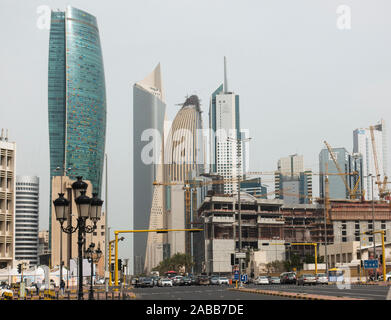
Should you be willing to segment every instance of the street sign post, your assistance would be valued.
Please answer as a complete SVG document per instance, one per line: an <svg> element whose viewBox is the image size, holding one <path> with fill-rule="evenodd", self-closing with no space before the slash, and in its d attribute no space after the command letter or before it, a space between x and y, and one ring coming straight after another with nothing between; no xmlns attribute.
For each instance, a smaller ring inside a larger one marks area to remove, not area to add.
<svg viewBox="0 0 391 320"><path fill-rule="evenodd" d="M373 259L371 260L364 260L364 269L377 269L379 267L378 260Z"/></svg>
<svg viewBox="0 0 391 320"><path fill-rule="evenodd" d="M246 253L244 252L240 252L235 253L235 258L238 259L245 259L246 257Z"/></svg>
<svg viewBox="0 0 391 320"><path fill-rule="evenodd" d="M234 273L234 280L239 280L239 270L235 270Z"/></svg>

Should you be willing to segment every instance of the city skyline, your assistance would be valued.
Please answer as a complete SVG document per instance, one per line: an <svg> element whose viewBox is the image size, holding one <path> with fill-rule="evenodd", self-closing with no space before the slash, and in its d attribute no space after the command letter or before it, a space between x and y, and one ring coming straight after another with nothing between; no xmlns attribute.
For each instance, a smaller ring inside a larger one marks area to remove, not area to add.
<svg viewBox="0 0 391 320"><path fill-rule="evenodd" d="M384 43L381 27L390 23L382 15L374 17L373 12L367 5L351 6L358 13L351 31L340 31L335 26L335 2L325 5L308 5L316 12L315 16L305 16L308 20L295 21L284 14L277 3L268 9L291 24L299 26L294 30L304 32L296 36L297 44L288 38L290 33L262 13L263 5L257 6L259 18L253 22L262 44L252 43L250 37L240 41L254 49L255 55L232 48L223 42L216 43L219 49L195 60L198 53L211 45L208 41L202 42L202 46L186 59L181 56L189 53L188 48L173 50L170 43L160 51L156 47L154 54L148 53L131 63L126 60L130 53L140 54L146 45L153 45L152 29L143 30L145 36L135 40L135 51L130 42L122 52L115 51L121 44L113 37L121 22L115 22L106 11L106 7L99 4L75 1L72 5L90 12L99 18L105 61L105 68L108 72L110 92L107 100L112 100L114 107L110 107L108 145L109 169L113 177L110 184L109 212L129 212L132 204L120 200L130 194L131 166L130 146L123 150L123 144L130 145L130 108L129 83L133 83L159 61L163 62L165 78L168 87L167 104L168 118L172 119L177 109L174 105L193 90L198 89L205 117L209 96L221 78L221 59L225 54L230 60L230 87L234 87L241 97L241 119L248 125L252 139L251 146L250 170L273 171L278 157L297 152L301 154L309 161L304 165L317 172L318 168L317 158L325 138L334 148L345 147L352 152L351 132L356 128L375 123L379 118L389 119L388 105L391 100L388 92L390 68L389 62L385 59L391 48ZM21 20L24 16L31 27L23 36L21 29L15 28L15 32L27 42L36 41L29 53L33 56L25 59L30 67L11 76L10 68L15 67L17 59L3 55L1 66L5 71L0 78L5 93L0 115L2 127L9 128L10 139L18 144L17 174L39 175L42 183L40 203L41 214L40 223L43 229L48 220L48 200L49 190L47 169L49 161L46 115L45 79L38 73L47 66L47 51L48 30L41 30L36 27L36 7L42 3L38 2L26 5L25 11L20 13ZM131 224L131 217L124 214L115 218L114 213L109 219L112 230ZM1 3L2 22L8 26L15 25L5 13L19 6L5 1ZM4 35L7 48L18 47L18 58L26 54L9 35ZM14 94L16 78L26 90L27 100ZM380 55L368 50L357 50L358 45L364 47L370 44L377 49L382 48ZM212 38L216 41L220 32L208 25L211 30L200 30L200 35L212 30ZM233 16L237 7L229 2L226 8L228 16ZM322 21L324 25L314 25L312 31L306 24L313 19ZM228 34L236 40L239 35L235 28L228 27ZM194 5L196 12L203 12L207 9L206 3ZM272 119L279 124L279 135L273 135ZM172 41L186 40L182 33L177 32ZM37 153L47 160L41 164L33 158ZM282 35L281 44L271 36L275 33ZM248 23L243 26L239 33L249 30L252 25ZM196 29L182 20L186 31ZM141 5L141 12L149 12L149 5ZM339 49L321 53L330 45ZM190 72L197 76L193 79L183 77ZM216 13L217 5L213 5L209 13ZM309 56L314 57L313 62L305 64ZM193 43L185 41L186 47L193 48ZM58 2L55 7L62 8L66 5ZM308 41L314 39L315 45L310 47ZM374 32L378 32L377 39L370 36ZM281 47L291 49L288 55ZM281 115L295 122L280 119ZM159 22L160 18L155 13L153 17ZM242 8L239 12L252 13ZM265 59L275 55L271 62ZM120 60L124 65L114 66ZM371 63L376 59L377 68ZM325 116L326 105L330 110ZM29 122L20 118L21 113ZM296 82L299 73L304 74ZM327 35L333 39L323 40ZM122 4L124 11L129 7ZM32 108L25 108L28 102ZM206 66L202 70L197 65ZM130 256L126 250L122 254ZM363 18L364 12L370 15ZM165 32L173 27L167 26ZM286 72L291 68L293 73Z"/></svg>

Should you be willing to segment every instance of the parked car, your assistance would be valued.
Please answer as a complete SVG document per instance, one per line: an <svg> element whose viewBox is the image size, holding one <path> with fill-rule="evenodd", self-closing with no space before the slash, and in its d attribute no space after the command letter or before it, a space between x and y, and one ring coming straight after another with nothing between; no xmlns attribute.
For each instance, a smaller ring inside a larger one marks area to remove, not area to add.
<svg viewBox="0 0 391 320"><path fill-rule="evenodd" d="M285 272L280 275L280 280L281 284L296 284L297 280L297 277L295 272Z"/></svg>
<svg viewBox="0 0 391 320"><path fill-rule="evenodd" d="M178 285L176 286L183 285L183 276L176 276L172 278L173 284L174 285Z"/></svg>
<svg viewBox="0 0 391 320"><path fill-rule="evenodd" d="M159 281L158 286L163 287L168 286L172 287L173 286L173 282L172 279L166 278L160 278Z"/></svg>
<svg viewBox="0 0 391 320"><path fill-rule="evenodd" d="M198 277L197 280L197 284L200 285L208 285L210 284L210 280L208 276L204 275L202 275Z"/></svg>
<svg viewBox="0 0 391 320"><path fill-rule="evenodd" d="M157 286L159 278L159 276L152 276L151 279L153 280L154 286Z"/></svg>
<svg viewBox="0 0 391 320"><path fill-rule="evenodd" d="M219 285L229 285L229 279L226 277L219 277L218 282Z"/></svg>
<svg viewBox="0 0 391 320"><path fill-rule="evenodd" d="M272 284L281 284L281 281L279 277L270 277L269 279L269 283Z"/></svg>
<svg viewBox="0 0 391 320"><path fill-rule="evenodd" d="M312 274L302 274L297 280L297 285L303 285L303 286L307 284L310 285L316 285L316 276Z"/></svg>
<svg viewBox="0 0 391 320"><path fill-rule="evenodd" d="M258 276L258 277L254 279L254 284L260 285L263 284L269 284L269 280L267 276Z"/></svg>
<svg viewBox="0 0 391 320"><path fill-rule="evenodd" d="M322 273L318 274L316 274L316 283L319 284L328 284L328 278L326 274Z"/></svg>

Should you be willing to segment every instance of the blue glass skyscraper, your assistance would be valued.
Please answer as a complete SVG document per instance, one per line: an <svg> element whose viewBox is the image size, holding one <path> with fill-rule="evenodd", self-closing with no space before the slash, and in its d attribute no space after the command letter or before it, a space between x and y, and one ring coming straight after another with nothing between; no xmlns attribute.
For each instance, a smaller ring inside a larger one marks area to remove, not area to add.
<svg viewBox="0 0 391 320"><path fill-rule="evenodd" d="M51 176L63 174L62 170L55 172L56 167L73 168L66 174L73 178L80 175L85 179L90 180L95 191L100 193L104 158L106 123L106 100L103 61L98 27L95 17L83 11L68 6L65 12L53 11L51 17L51 26L49 48L48 102L49 114L50 164Z"/></svg>
<svg viewBox="0 0 391 320"><path fill-rule="evenodd" d="M79 176L91 181L94 192L101 193L102 177L105 146L106 122L106 100L104 72L101 45L96 18L87 12L68 6L65 11L52 11L49 48L48 83L48 103L50 158L50 177L57 175L66 175L73 179ZM63 168L72 168L64 173ZM62 169L56 171L58 167Z"/></svg>

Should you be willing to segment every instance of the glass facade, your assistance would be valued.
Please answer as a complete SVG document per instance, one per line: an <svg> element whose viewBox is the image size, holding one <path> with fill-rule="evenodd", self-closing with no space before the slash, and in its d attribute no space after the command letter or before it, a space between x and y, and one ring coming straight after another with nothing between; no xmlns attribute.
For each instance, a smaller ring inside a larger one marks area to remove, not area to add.
<svg viewBox="0 0 391 320"><path fill-rule="evenodd" d="M105 143L106 123L106 98L103 62L98 28L95 17L83 11L68 6L66 12L52 12L49 51L49 67L48 96L49 118L50 156L51 177L62 174L62 170L54 171L58 167L72 168L67 175L74 179L79 175L92 183L94 191L100 194L101 190Z"/></svg>
<svg viewBox="0 0 391 320"><path fill-rule="evenodd" d="M86 12L68 6L66 11L52 11L49 45L48 82L48 104L50 159L50 177L63 174L63 168L72 168L65 174L73 179L80 175L86 180L91 181L94 192L101 193L106 131L106 100L104 71L100 39L96 18ZM51 213L48 224L51 231ZM55 171L58 166L61 170Z"/></svg>

